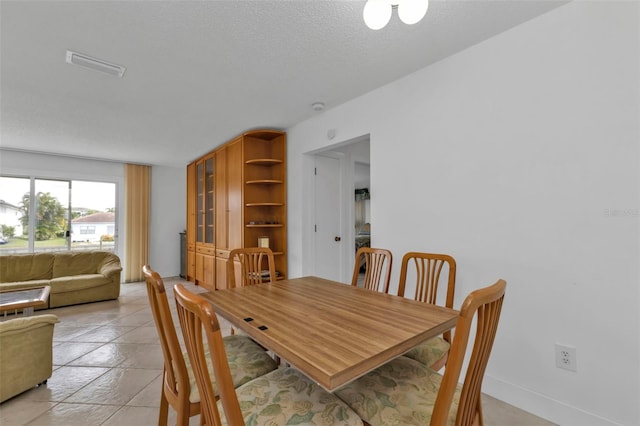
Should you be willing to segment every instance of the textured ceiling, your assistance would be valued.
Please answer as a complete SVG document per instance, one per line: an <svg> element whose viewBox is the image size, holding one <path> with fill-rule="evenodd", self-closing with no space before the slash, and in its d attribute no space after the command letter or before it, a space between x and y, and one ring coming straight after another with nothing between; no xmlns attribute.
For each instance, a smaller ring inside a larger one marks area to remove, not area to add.
<svg viewBox="0 0 640 426"><path fill-rule="evenodd" d="M181 166L247 129L264 127L284 129L314 115L311 103L321 101L331 108L395 80L565 3L561 1L495 0L432 0L427 16L413 27L402 24L395 13L389 25L378 32L367 29L362 19L363 1L176 1L0 1L0 91L1 147L161 165ZM66 49L73 50L126 66L125 76L121 79L65 63Z"/></svg>

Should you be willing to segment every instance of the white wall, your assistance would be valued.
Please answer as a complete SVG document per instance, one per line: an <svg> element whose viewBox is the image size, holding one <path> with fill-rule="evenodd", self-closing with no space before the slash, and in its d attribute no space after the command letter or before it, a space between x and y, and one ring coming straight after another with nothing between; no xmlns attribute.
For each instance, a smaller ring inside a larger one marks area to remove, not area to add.
<svg viewBox="0 0 640 426"><path fill-rule="evenodd" d="M391 249L397 257L410 250L451 253L458 261L456 307L470 291L504 277L508 284L502 319L483 387L485 392L558 423L570 425L609 424L640 425L639 271L640 143L639 119L640 5L636 2L572 2L416 73L288 129L289 273L293 277L310 272L304 257L310 252L310 159L304 154L330 145L326 131L336 129L336 142L371 134L371 168L373 245ZM577 373L556 369L554 361L554 343L577 347Z"/></svg>
<svg viewBox="0 0 640 426"><path fill-rule="evenodd" d="M162 276L178 276L180 271L180 256L179 233L185 230L186 226L186 167L180 168L153 166L152 171L151 217L150 258L150 265Z"/></svg>
<svg viewBox="0 0 640 426"><path fill-rule="evenodd" d="M179 276L179 232L184 230L186 222L186 176L185 169L157 166L152 166L152 190L151 201L152 213L150 230L151 234L149 263L163 276ZM125 221L124 214L124 168L122 163L59 156L0 150L0 173L8 175L23 176L33 176L41 178L55 178L115 182L117 186L118 210L116 219L119 235L116 251L125 265L124 240Z"/></svg>

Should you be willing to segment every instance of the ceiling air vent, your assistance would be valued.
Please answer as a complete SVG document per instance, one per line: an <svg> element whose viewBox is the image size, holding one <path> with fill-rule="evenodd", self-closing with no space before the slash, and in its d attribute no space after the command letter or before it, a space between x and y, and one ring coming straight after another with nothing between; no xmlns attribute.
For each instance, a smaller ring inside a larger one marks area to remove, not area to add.
<svg viewBox="0 0 640 426"><path fill-rule="evenodd" d="M124 74L126 67L118 65L109 62L76 52L70 51L68 50L66 54L66 62L88 68L121 78Z"/></svg>

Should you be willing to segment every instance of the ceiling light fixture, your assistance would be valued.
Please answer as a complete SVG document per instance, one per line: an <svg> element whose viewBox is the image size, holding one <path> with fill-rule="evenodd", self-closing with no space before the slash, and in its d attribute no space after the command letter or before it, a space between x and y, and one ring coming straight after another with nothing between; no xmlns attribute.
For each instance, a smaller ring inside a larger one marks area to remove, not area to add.
<svg viewBox="0 0 640 426"><path fill-rule="evenodd" d="M86 55L68 50L66 54L66 62L69 63L89 68L94 70L103 72L120 78L123 77L126 67L118 65Z"/></svg>
<svg viewBox="0 0 640 426"><path fill-rule="evenodd" d="M411 25L420 21L426 14L430 0L368 0L363 9L363 17L366 24L370 29L377 30L385 27L390 20L393 9L397 9L399 18L403 23Z"/></svg>

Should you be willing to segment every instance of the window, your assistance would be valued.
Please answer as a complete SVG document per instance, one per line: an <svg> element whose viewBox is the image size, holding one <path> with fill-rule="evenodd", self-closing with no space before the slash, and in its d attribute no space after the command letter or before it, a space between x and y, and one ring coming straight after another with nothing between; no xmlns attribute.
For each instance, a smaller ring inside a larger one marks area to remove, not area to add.
<svg viewBox="0 0 640 426"><path fill-rule="evenodd" d="M95 234L95 226L80 226L80 234Z"/></svg>
<svg viewBox="0 0 640 426"><path fill-rule="evenodd" d="M33 177L20 177L0 176L0 255L5 254L68 250L114 250L116 233L116 183L72 180L44 179Z"/></svg>

